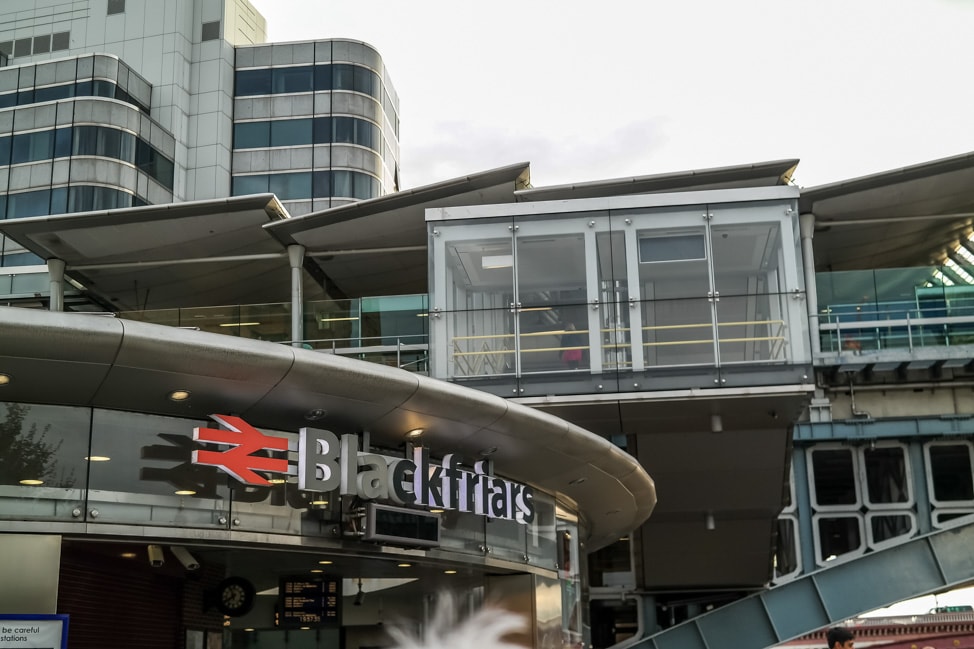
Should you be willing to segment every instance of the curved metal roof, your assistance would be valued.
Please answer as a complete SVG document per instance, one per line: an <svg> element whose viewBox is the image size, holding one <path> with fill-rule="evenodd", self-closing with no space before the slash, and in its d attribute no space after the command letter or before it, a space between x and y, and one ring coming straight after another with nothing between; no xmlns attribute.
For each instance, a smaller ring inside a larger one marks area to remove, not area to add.
<svg viewBox="0 0 974 649"><path fill-rule="evenodd" d="M386 366L271 343L93 315L0 307L0 371L13 379L0 388L0 399L7 401L96 407L201 419L213 414L233 412L257 427L291 430L310 425L342 431L369 431L373 445L393 449L403 444L403 434L415 428L424 428L423 442L435 453L453 452L469 458L478 457L485 448L497 448L491 456L498 475L536 487L576 506L591 532L586 542L590 551L610 543L647 520L656 503L655 483L634 457L593 433L557 417L493 395ZM192 399L177 404L166 397L175 389L190 390ZM305 416L313 409L327 412L311 425Z"/></svg>

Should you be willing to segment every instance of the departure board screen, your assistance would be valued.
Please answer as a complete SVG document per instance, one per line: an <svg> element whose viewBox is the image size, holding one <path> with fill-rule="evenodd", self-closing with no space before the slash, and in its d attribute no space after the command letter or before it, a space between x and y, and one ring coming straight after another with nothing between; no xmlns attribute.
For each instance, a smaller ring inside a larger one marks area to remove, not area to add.
<svg viewBox="0 0 974 649"><path fill-rule="evenodd" d="M342 581L340 577L328 576L286 576L280 578L278 616L278 625L282 627L339 627L341 615Z"/></svg>

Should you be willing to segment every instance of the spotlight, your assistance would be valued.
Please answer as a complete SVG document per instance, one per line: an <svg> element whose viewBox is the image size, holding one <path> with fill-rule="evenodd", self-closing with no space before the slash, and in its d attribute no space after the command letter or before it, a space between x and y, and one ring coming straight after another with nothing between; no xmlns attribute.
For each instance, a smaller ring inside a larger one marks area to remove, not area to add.
<svg viewBox="0 0 974 649"><path fill-rule="evenodd" d="M170 550L180 563L188 570L196 570L200 568L200 564L192 554L182 546L170 546Z"/></svg>
<svg viewBox="0 0 974 649"><path fill-rule="evenodd" d="M711 417L711 432L718 433L723 431L723 423L722 418L720 414L712 414Z"/></svg>
<svg viewBox="0 0 974 649"><path fill-rule="evenodd" d="M147 551L149 562L152 567L160 567L164 565L164 555L162 547L158 545L147 545Z"/></svg>
<svg viewBox="0 0 974 649"><path fill-rule="evenodd" d="M353 606L360 606L364 603L365 594L362 588L362 581L359 577L358 584L358 591L353 602Z"/></svg>

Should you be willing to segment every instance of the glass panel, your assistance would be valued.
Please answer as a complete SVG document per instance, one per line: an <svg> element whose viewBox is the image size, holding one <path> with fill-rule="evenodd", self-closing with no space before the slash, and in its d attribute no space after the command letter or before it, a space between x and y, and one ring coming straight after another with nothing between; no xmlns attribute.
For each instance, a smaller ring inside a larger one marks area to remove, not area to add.
<svg viewBox="0 0 974 649"><path fill-rule="evenodd" d="M302 173L295 173L273 174L269 175L269 190L283 200L293 200L311 198L312 193L311 188L311 182L312 176L310 172L304 172Z"/></svg>
<svg viewBox="0 0 974 649"><path fill-rule="evenodd" d="M82 521L83 517L89 447L89 409L9 403L0 402L0 481L0 519Z"/></svg>
<svg viewBox="0 0 974 649"><path fill-rule="evenodd" d="M812 469L810 477L813 481L812 488L813 504L817 506L839 506L858 505L859 501L857 489L855 465L853 449L842 448L840 449L811 449L810 454Z"/></svg>
<svg viewBox="0 0 974 649"><path fill-rule="evenodd" d="M199 330L228 335L237 335L241 320L239 306L218 306L214 307L182 308L179 316L180 326L194 328Z"/></svg>
<svg viewBox="0 0 974 649"><path fill-rule="evenodd" d="M780 229L778 223L747 223L749 224L715 225L711 228L711 236L714 271L715 288L721 298L743 295L759 295L782 292L784 283L779 274L784 272L779 266L781 250Z"/></svg>
<svg viewBox="0 0 974 649"><path fill-rule="evenodd" d="M909 466L904 446L881 446L873 448L864 448L862 452L865 477L865 497L867 505L886 504L900 504L913 503L909 478Z"/></svg>
<svg viewBox="0 0 974 649"><path fill-rule="evenodd" d="M257 148L266 147L270 146L270 122L243 122L234 124L234 148L238 149Z"/></svg>
<svg viewBox="0 0 974 649"><path fill-rule="evenodd" d="M309 92L313 90L313 66L301 66L299 67L274 68L272 74L273 93L288 93Z"/></svg>
<svg viewBox="0 0 974 649"><path fill-rule="evenodd" d="M332 196L341 197L353 197L354 192L353 187L353 172L349 171L333 171L331 174L331 186Z"/></svg>
<svg viewBox="0 0 974 649"><path fill-rule="evenodd" d="M0 165L7 165L10 163L11 149L11 139L8 135L4 137L0 137Z"/></svg>
<svg viewBox="0 0 974 649"><path fill-rule="evenodd" d="M354 66L349 64L331 64L332 84L332 90L354 90Z"/></svg>
<svg viewBox="0 0 974 649"><path fill-rule="evenodd" d="M292 119L290 120L276 120L270 123L270 146L282 146L303 145L312 144L312 119Z"/></svg>
<svg viewBox="0 0 974 649"><path fill-rule="evenodd" d="M283 303L240 305L240 320L237 333L240 337L277 342L287 341L291 339L291 313L290 304Z"/></svg>
<svg viewBox="0 0 974 649"><path fill-rule="evenodd" d="M232 194L236 196L263 193L267 193L269 185L268 175L264 174L257 174L255 175L249 175L233 176L232 181Z"/></svg>
<svg viewBox="0 0 974 649"><path fill-rule="evenodd" d="M257 70L237 70L235 80L235 94L239 96L271 94L272 90L272 69L259 69Z"/></svg>
<svg viewBox="0 0 974 649"><path fill-rule="evenodd" d="M972 446L966 443L951 443L939 444L931 443L926 446L928 469L928 481L930 485L933 503L968 503L974 499L974 471L972 471Z"/></svg>
<svg viewBox="0 0 974 649"><path fill-rule="evenodd" d="M840 516L818 517L816 528L819 544L819 554L818 559L819 563L829 561L842 555L860 550L863 546L861 526L859 516Z"/></svg>
<svg viewBox="0 0 974 649"><path fill-rule="evenodd" d="M491 550L491 554L501 558L516 561L524 561L526 556L526 549L528 526L511 520L497 519L488 518L486 526L486 539L487 545Z"/></svg>
<svg viewBox="0 0 974 649"><path fill-rule="evenodd" d="M314 71L314 87L316 91L330 91L332 88L332 66L327 64L323 65L316 65Z"/></svg>
<svg viewBox="0 0 974 649"><path fill-rule="evenodd" d="M720 363L783 362L787 360L788 343L785 305L781 302L788 297L778 293L730 297L722 295L715 300Z"/></svg>
<svg viewBox="0 0 974 649"><path fill-rule="evenodd" d="M588 564L588 573L591 587L635 587L635 581L631 558L631 546L629 537L627 536L589 555Z"/></svg>
<svg viewBox="0 0 974 649"><path fill-rule="evenodd" d="M641 302L643 353L646 366L698 365L715 365L712 317L712 303L705 298L695 299L648 301Z"/></svg>
<svg viewBox="0 0 974 649"><path fill-rule="evenodd" d="M445 510L440 514L441 526L441 547L472 554L482 555L486 537L485 526L486 517L470 513L453 510Z"/></svg>
<svg viewBox="0 0 974 649"><path fill-rule="evenodd" d="M428 341L428 311L427 296L423 294L398 296L362 298L361 305L361 334L366 344L395 345L425 345Z"/></svg>
<svg viewBox="0 0 974 649"><path fill-rule="evenodd" d="M91 455L109 457L111 461L91 462L89 482L89 510L97 510L98 521L173 526L204 527L225 527L230 493L227 476L214 467L192 464L192 432L194 427L209 425L204 421L172 418L113 411L95 410L93 414Z"/></svg>
<svg viewBox="0 0 974 649"><path fill-rule="evenodd" d="M518 303L520 360L522 373L589 368L589 343L587 322L585 244L583 233L557 234L536 234L532 232L531 236L519 235L516 240L516 279L518 286ZM540 225L524 223L520 229L565 229L567 223L551 221ZM574 260L566 265L565 260Z"/></svg>
<svg viewBox="0 0 974 649"><path fill-rule="evenodd" d="M443 315L450 333L448 352L449 356L449 378L455 378L482 376L507 375L514 374L516 370L514 330L514 319L509 308L505 309L482 309L452 312ZM499 297L487 295L482 297Z"/></svg>
<svg viewBox="0 0 974 649"><path fill-rule="evenodd" d="M7 219L46 215L50 213L50 190L39 190L36 191L8 194Z"/></svg>
<svg viewBox="0 0 974 649"><path fill-rule="evenodd" d="M639 260L640 295L642 300L663 300L690 297L706 297L710 291L710 275L707 259L698 257L682 258L668 261ZM705 232L702 227L680 231L663 231L641 230L636 234L640 248L648 245L666 247L673 246L680 247L672 242L695 237L702 237Z"/></svg>
<svg viewBox="0 0 974 649"><path fill-rule="evenodd" d="M601 345L601 363L604 370L631 369L632 362L631 351L630 310L628 306L629 292L628 287L625 233L620 230L608 232L598 232L596 236L596 250L598 271L598 296L599 308L596 313L598 320L598 334L597 339ZM599 219L603 222L609 219Z"/></svg>
<svg viewBox="0 0 974 649"><path fill-rule="evenodd" d="M49 159L53 157L54 130L47 130L24 134L14 135L12 142L12 164Z"/></svg>
<svg viewBox="0 0 974 649"><path fill-rule="evenodd" d="M527 540L527 549L528 559L531 564L551 569L557 561L555 505L552 496L536 491L534 497L535 519L530 525Z"/></svg>
<svg viewBox="0 0 974 649"><path fill-rule="evenodd" d="M778 519L776 526L777 530L774 559L774 577L777 579L794 574L800 569L798 549L797 521L789 516Z"/></svg>
<svg viewBox="0 0 974 649"><path fill-rule="evenodd" d="M886 514L869 516L870 533L872 543L877 544L899 537L911 535L915 527L913 517L907 513L901 514Z"/></svg>
<svg viewBox="0 0 974 649"><path fill-rule="evenodd" d="M316 349L337 349L360 346L360 325L361 317L359 300L333 300L307 303L305 311L305 338Z"/></svg>

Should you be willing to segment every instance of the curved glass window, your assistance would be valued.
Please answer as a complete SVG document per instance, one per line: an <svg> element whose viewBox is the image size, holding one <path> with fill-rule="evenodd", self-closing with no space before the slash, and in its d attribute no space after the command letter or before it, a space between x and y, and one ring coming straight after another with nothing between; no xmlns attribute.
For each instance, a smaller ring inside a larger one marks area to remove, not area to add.
<svg viewBox="0 0 974 649"><path fill-rule="evenodd" d="M75 97L86 97L90 96L112 98L131 104L143 112L148 113L150 108L136 99L113 81L101 79L54 85L40 88L31 88L0 95L0 108L26 105Z"/></svg>
<svg viewBox="0 0 974 649"><path fill-rule="evenodd" d="M380 76L369 68L353 64L341 63L339 64L321 64L313 66L301 66L237 70L235 77L235 96L241 96L339 90L348 90L367 94L376 99L382 100L382 86Z"/></svg>
<svg viewBox="0 0 974 649"><path fill-rule="evenodd" d="M241 149L283 146L296 146L314 144L349 143L367 147L381 153L381 131L377 125L365 119L347 116L337 116L254 122L241 122L234 125L234 149Z"/></svg>
<svg viewBox="0 0 974 649"><path fill-rule="evenodd" d="M0 165L25 163L72 155L84 155L108 157L132 164L171 191L174 181L174 162L142 139L128 132L115 128L99 126L76 126L72 127L21 134L0 138Z"/></svg>
<svg viewBox="0 0 974 649"><path fill-rule="evenodd" d="M138 206L145 205L146 201L130 193L109 187L81 185L6 194L5 208L0 218L12 219L70 212L77 212Z"/></svg>
<svg viewBox="0 0 974 649"><path fill-rule="evenodd" d="M377 178L364 173L348 170L333 171L304 172L294 173L241 175L232 177L232 194L236 196L272 192L281 200L302 200L312 198L323 198L336 197L362 199L374 198L380 195L380 184Z"/></svg>

